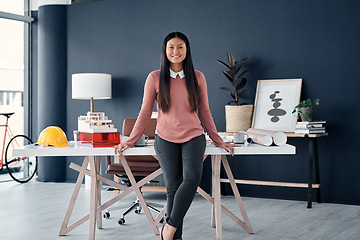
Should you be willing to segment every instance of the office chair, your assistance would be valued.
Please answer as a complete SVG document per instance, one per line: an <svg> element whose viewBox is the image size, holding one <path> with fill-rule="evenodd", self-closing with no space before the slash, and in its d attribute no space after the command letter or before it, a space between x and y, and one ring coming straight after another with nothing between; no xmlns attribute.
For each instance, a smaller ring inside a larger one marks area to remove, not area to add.
<svg viewBox="0 0 360 240"><path fill-rule="evenodd" d="M137 182L149 175L153 172L160 168L158 160L151 156L124 156ZM121 163L111 163L110 158L107 158L107 169L106 173L114 175L121 179L121 183L130 187L131 184ZM119 226L125 224L125 216L134 209L136 214L141 214L141 206L138 197L127 210L123 213L122 217L118 221ZM130 118L124 120L123 124L122 135L125 136L129 136L131 132L136 121L136 118ZM148 124L143 133L151 140L155 139L156 119L151 119ZM157 213L161 213L156 207L160 208L164 207L163 205L147 202L146 203L149 209ZM118 207L116 208L112 208L107 210L103 215L104 218L110 218L110 210L114 210L122 207ZM161 223L164 221L163 219L159 222ZM158 182L153 180L150 182ZM115 189L109 189L112 190L117 190Z"/></svg>

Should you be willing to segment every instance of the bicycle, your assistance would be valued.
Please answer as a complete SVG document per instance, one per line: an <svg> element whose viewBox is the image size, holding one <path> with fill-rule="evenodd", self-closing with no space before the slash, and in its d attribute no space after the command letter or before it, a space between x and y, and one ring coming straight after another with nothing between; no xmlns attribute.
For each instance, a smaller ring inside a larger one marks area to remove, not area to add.
<svg viewBox="0 0 360 240"><path fill-rule="evenodd" d="M14 136L8 124L9 118L15 113L13 112L9 113L0 113L0 115L6 117L6 123L0 125L0 126L5 128L2 147L2 152L0 162L0 170L3 170L4 167L6 167L8 172L12 179L20 183L25 183L31 180L35 174L37 170L37 157L33 157L15 156L12 155L12 149L27 145L33 143L29 137L24 135L18 135ZM7 135L10 140L5 149L6 139Z"/></svg>

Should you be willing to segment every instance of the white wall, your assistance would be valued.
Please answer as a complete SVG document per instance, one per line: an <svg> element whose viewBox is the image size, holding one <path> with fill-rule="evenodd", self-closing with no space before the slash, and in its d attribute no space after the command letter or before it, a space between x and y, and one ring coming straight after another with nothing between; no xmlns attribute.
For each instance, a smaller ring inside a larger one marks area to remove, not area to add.
<svg viewBox="0 0 360 240"><path fill-rule="evenodd" d="M30 6L32 11L37 11L40 6L45 5L64 5L71 4L71 0L30 0Z"/></svg>

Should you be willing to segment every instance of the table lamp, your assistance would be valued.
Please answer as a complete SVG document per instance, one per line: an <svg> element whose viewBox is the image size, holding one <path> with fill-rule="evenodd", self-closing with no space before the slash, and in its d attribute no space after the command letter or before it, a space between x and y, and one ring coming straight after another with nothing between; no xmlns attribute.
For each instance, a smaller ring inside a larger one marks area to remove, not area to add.
<svg viewBox="0 0 360 240"><path fill-rule="evenodd" d="M111 99L112 96L111 91L111 75L102 73L77 73L72 75L72 99L90 99L90 111L93 112L94 110L94 106L93 99Z"/></svg>
<svg viewBox="0 0 360 240"><path fill-rule="evenodd" d="M72 99L90 99L90 112L87 112L86 116L78 116L78 129L74 133L74 139L76 143L83 144L90 144L94 147L110 147L119 144L119 134L112 123L105 114L104 112L94 112L94 106L93 99L111 99L112 96L111 91L111 75L102 73L77 73L72 75Z"/></svg>

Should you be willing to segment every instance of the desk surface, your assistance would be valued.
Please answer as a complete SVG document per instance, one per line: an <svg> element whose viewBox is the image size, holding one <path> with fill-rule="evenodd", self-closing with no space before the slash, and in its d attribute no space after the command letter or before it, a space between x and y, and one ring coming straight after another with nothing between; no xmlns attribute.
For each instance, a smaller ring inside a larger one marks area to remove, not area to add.
<svg viewBox="0 0 360 240"><path fill-rule="evenodd" d="M35 146L34 144L25 146L20 148L13 149L13 154L19 156L111 156L115 155L114 148L95 148L88 146L75 146L73 142L70 142L71 146L67 147L51 147ZM283 146L272 146L266 147L261 145L255 144L251 144L247 146L239 145L242 147L235 147L235 155L256 155L279 154L295 154L296 150L294 146L287 144ZM148 155L156 155L155 151L153 146L146 146L144 147L134 147L126 150L124 153L125 156ZM229 155L226 151L220 148L216 147L212 144L208 144L205 151L205 155Z"/></svg>
<svg viewBox="0 0 360 240"><path fill-rule="evenodd" d="M308 136L310 138L315 138L319 137L328 136L328 133L314 133L308 134L302 133L302 134L291 132L283 132L285 133L287 137L304 137ZM231 132L219 132L220 135L227 136L231 136L234 134Z"/></svg>
<svg viewBox="0 0 360 240"><path fill-rule="evenodd" d="M316 138L326 136L328 136L328 133L313 133L309 134L301 133L303 134L288 132L290 133L285 133L287 137L304 137L308 136L310 138Z"/></svg>

